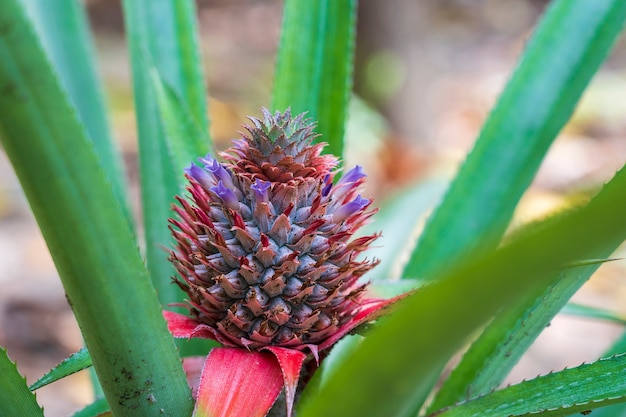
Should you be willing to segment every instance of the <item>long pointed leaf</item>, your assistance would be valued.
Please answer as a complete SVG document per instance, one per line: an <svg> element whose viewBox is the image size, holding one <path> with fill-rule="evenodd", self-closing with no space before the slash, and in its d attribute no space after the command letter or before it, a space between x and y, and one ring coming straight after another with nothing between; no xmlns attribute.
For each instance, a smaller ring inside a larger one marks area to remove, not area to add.
<svg viewBox="0 0 626 417"><path fill-rule="evenodd" d="M30 386L29 389L33 391L72 374L92 366L92 362L87 349L83 348L71 355L56 366Z"/></svg>
<svg viewBox="0 0 626 417"><path fill-rule="evenodd" d="M208 136L208 132L202 130L197 126L190 113L183 102L173 89L162 80L156 68L152 68L151 72L152 78L152 85L156 96L158 107L166 134L169 139L167 143L175 170L181 174L190 163L206 153L209 141Z"/></svg>
<svg viewBox="0 0 626 417"><path fill-rule="evenodd" d="M165 82L172 87L190 112L190 116L201 130L208 131L204 83L201 72L196 31L195 7L193 2L170 0L159 1L145 0L125 0L123 3L131 57L135 102L139 133L140 168L147 262L150 273L162 303L167 304L182 300L182 292L171 283L170 277L175 274L173 268L164 255L163 247L170 247L171 239L166 221L171 215L170 208L174 195L181 191L184 172L176 172L166 141L180 139L166 136L157 104L157 97L153 87L151 68L155 67ZM199 156L203 156L210 146L207 142L206 149Z"/></svg>
<svg viewBox="0 0 626 417"><path fill-rule="evenodd" d="M438 417L479 417L524 416L529 415L541 417L563 416L573 413L583 413L611 404L626 402L626 355L620 355L546 375L511 386L455 406L437 414Z"/></svg>
<svg viewBox="0 0 626 417"><path fill-rule="evenodd" d="M364 341L355 354L338 369L328 384L322 387L318 396L304 404L300 416L340 415L348 417L365 415L403 416L412 415L424 402L432 389L439 371L472 332L502 308L521 299L552 280L559 269L575 260L588 259L598 246L618 238L623 240L626 236L626 218L622 215L626 210L626 170L621 170L588 206L574 211L491 254L486 254L425 286L406 299L391 316L382 321Z"/></svg>
<svg viewBox="0 0 626 417"><path fill-rule="evenodd" d="M52 7L49 0L21 0L25 5L56 72L72 104L76 109L79 118L84 125L110 181L117 197L126 211L127 217L131 218L121 161L112 139L108 121L104 96L96 69L93 40L88 29L87 17L83 6L79 0L69 0L55 1Z"/></svg>
<svg viewBox="0 0 626 417"><path fill-rule="evenodd" d="M526 298L522 303L499 314L484 330L463 357L443 384L428 409L434 411L464 399L489 392L497 387L503 381L510 371L539 335L579 288L587 281L600 265L596 263L570 268L560 274L557 281L533 296ZM602 252L606 255L611 253L624 239L617 238L612 242L595 249L595 256Z"/></svg>
<svg viewBox="0 0 626 417"><path fill-rule="evenodd" d="M35 396L27 387L25 378L19 374L15 364L9 358L5 350L0 348L0 384L0 415L5 416L23 416L34 417L39 416L43 417L43 410L38 404Z"/></svg>
<svg viewBox="0 0 626 417"><path fill-rule="evenodd" d="M455 265L470 257L477 248L486 249L496 245L509 222L517 203L533 178L538 167L555 136L569 118L580 95L612 46L626 19L626 2L619 0L576 1L561 0L552 2L529 43L518 67L484 126L474 148L465 161L442 203L429 220L412 257L404 272L404 276L428 279L440 268Z"/></svg>
<svg viewBox="0 0 626 417"><path fill-rule="evenodd" d="M140 256L128 223L86 135L53 73L22 7L17 0L5 0L0 3L0 92L0 137L5 150L15 169L61 276L68 299L72 306L106 395L116 415L162 415L159 410L184 414L186 410L191 411L190 393L174 344L161 315L161 309Z"/></svg>
<svg viewBox="0 0 626 417"><path fill-rule="evenodd" d="M342 157L343 150L343 138L349 97L351 91L354 54L356 14L356 0L287 0L285 4L279 52L274 82L272 109L283 111L289 107L295 115L306 111L308 115L318 122L317 132L321 134L321 139L330 145L325 151Z"/></svg>
<svg viewBox="0 0 626 417"><path fill-rule="evenodd" d="M626 417L626 403L621 403L616 405L605 407L599 409L594 411L594 417ZM605 356L621 354L626 352L626 332L624 332L620 338L605 352Z"/></svg>
<svg viewBox="0 0 626 417"><path fill-rule="evenodd" d="M457 402L489 392L501 384L510 371L539 335L574 294L592 275L600 265L613 259L600 258L572 262L555 283L523 300L519 305L511 306L501 313L482 331L444 382L428 407L428 412L443 408ZM594 256L608 256L618 247L622 240L617 239L596 249Z"/></svg>
<svg viewBox="0 0 626 417"><path fill-rule="evenodd" d="M569 303L560 311L563 314L591 319L601 320L616 323L622 325L626 325L626 317L623 315L611 310L589 306L576 303Z"/></svg>

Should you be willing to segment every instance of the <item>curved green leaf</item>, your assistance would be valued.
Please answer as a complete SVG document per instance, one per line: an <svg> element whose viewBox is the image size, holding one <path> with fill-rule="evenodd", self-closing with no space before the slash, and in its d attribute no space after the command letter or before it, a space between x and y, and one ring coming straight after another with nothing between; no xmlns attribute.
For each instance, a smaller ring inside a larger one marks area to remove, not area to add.
<svg viewBox="0 0 626 417"><path fill-rule="evenodd" d="M403 276L431 279L438 269L450 267L470 258L477 249L485 250L496 245L508 225L518 201L530 183L552 141L570 116L583 90L610 50L626 19L626 2L619 0L576 1L561 0L552 2L526 49L520 63L484 126L475 146L458 173L442 203L429 220Z"/></svg>
<svg viewBox="0 0 626 417"><path fill-rule="evenodd" d="M158 107L167 137L167 143L174 167L174 172L181 173L194 161L199 157L205 155L207 150L207 144L209 143L208 132L202 130L197 126L185 104L176 93L173 88L165 83L160 76L156 68L151 68L152 84L156 96Z"/></svg>
<svg viewBox="0 0 626 417"><path fill-rule="evenodd" d="M25 378L19 374L15 364L9 358L5 350L0 347L0 375L3 375L0 379L0 415L7 416L19 416L32 417L39 416L43 417L43 410L38 404L35 396L27 387Z"/></svg>
<svg viewBox="0 0 626 417"><path fill-rule="evenodd" d="M592 319L595 319L607 321L623 325L626 325L626 316L610 310L574 303L568 303L561 311L562 314Z"/></svg>
<svg viewBox="0 0 626 417"><path fill-rule="evenodd" d="M319 395L303 404L299 416L339 415L344 416L411 416L423 405L431 390L442 367L461 346L469 335L505 306L517 302L553 280L562 266L581 259L588 259L598 247L616 239L626 238L626 217L622 216L626 209L626 170L622 170L586 207L575 210L542 227L535 230L493 253L486 253L465 265L421 288L398 305L396 311L376 326L349 360L343 363L328 383L320 389Z"/></svg>
<svg viewBox="0 0 626 417"><path fill-rule="evenodd" d="M599 409L594 411L594 417L626 417L626 403L621 403L616 405L605 407ZM605 356L626 353L626 332L605 352Z"/></svg>
<svg viewBox="0 0 626 417"><path fill-rule="evenodd" d="M92 362L87 349L86 348L82 348L61 362L28 388L33 391L77 372L92 366Z"/></svg>
<svg viewBox="0 0 626 417"><path fill-rule="evenodd" d="M588 364L538 377L491 393L455 406L435 414L439 417L467 417L534 416L543 417L562 416L574 413L582 413L611 404L626 402L626 355L619 355Z"/></svg>
<svg viewBox="0 0 626 417"><path fill-rule="evenodd" d="M162 415L160 410L190 415L192 406L189 389L172 339L161 314L161 309L136 245L133 234L86 134L54 74L18 0L0 1L0 139L22 185L60 275L69 301L75 314L105 393L117 416Z"/></svg>
<svg viewBox="0 0 626 417"><path fill-rule="evenodd" d="M574 294L592 275L603 261L584 261L575 263L576 267L571 267L558 274L558 278L554 283L524 299L521 303L510 307L499 314L483 331L470 347L441 386L428 410L433 411L465 399L487 393L499 386L514 366L539 335ZM607 244L599 245L594 251L596 256L607 255L617 248L623 239L617 238Z"/></svg>
<svg viewBox="0 0 626 417"><path fill-rule="evenodd" d="M318 122L317 131L321 136L321 140L329 144L325 151L341 157L343 153L343 140L348 103L352 85L355 37L356 13L356 0L287 0L284 7L281 37L273 88L272 109L282 111L290 107L294 115L304 112Z"/></svg>
<svg viewBox="0 0 626 417"><path fill-rule="evenodd" d="M69 98L94 145L95 150L113 186L114 191L126 212L128 219L132 221L125 186L125 179L120 158L110 132L104 96L96 68L93 42L88 26L87 17L82 3L78 0L55 1L53 8L48 0L22 0L33 22L50 60Z"/></svg>
<svg viewBox="0 0 626 417"><path fill-rule="evenodd" d="M170 277L174 275L174 270L162 248L171 246L171 238L166 221L172 214L170 209L174 196L181 191L184 172L176 170L166 141L182 140L180 137L168 137L164 128L150 70L155 67L164 82L171 87L190 112L189 116L200 131L208 131L207 107L197 38L195 2L170 0L157 1L149 0L124 0L123 5L131 58L135 102L139 139L139 158L143 215L145 232L147 265L159 298L164 305L182 300L183 294L171 281ZM210 147L210 143L204 143L205 149L196 156L204 156Z"/></svg>

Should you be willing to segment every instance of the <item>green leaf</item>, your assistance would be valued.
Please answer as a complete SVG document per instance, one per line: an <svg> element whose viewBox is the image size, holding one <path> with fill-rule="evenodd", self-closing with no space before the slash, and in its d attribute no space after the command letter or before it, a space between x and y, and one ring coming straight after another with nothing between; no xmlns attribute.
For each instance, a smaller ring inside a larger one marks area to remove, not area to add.
<svg viewBox="0 0 626 417"><path fill-rule="evenodd" d="M35 416L39 416L43 417L43 410L37 403L35 395L28 389L25 378L20 375L15 364L9 358L5 350L0 347L0 375L3 375L0 379L0 415L7 416L23 416L28 417Z"/></svg>
<svg viewBox="0 0 626 417"><path fill-rule="evenodd" d="M626 19L626 2L619 0L600 0L591 2L561 0L552 2L527 46L519 65L485 124L475 146L458 173L442 203L429 220L410 261L404 271L404 276L431 279L439 268L450 267L471 258L477 249L485 250L496 245L508 225L518 201L532 180L550 144L569 118L583 90L610 50Z"/></svg>
<svg viewBox="0 0 626 417"><path fill-rule="evenodd" d="M594 417L626 417L626 403L622 403L615 405L601 408L593 412ZM606 356L625 353L626 351L626 332L624 332L620 338L606 351L604 355Z"/></svg>
<svg viewBox="0 0 626 417"><path fill-rule="evenodd" d="M348 103L352 85L356 16L356 0L287 0L284 7L281 37L274 82L272 108L282 111L290 107L293 113L297 114L307 111L308 115L318 122L317 132L321 135L321 140L330 144L325 151L341 157L343 153L343 140Z"/></svg>
<svg viewBox="0 0 626 417"><path fill-rule="evenodd" d="M29 389L33 391L72 374L92 366L92 362L87 349L83 348L71 355L56 366L30 386Z"/></svg>
<svg viewBox="0 0 626 417"><path fill-rule="evenodd" d="M166 221L172 214L170 209L174 196L182 190L183 172L176 170L167 143L168 139L173 141L181 138L167 138L159 110L151 69L155 68L164 81L175 93L189 111L189 116L200 131L208 131L206 99L198 45L194 2L170 0L157 1L147 0L125 0L123 4L131 58L135 101L139 138L139 157L146 254L148 269L163 305L183 300L183 293L170 281L175 272L162 248L171 246L171 238ZM205 155L210 146L206 142L205 148L197 157Z"/></svg>
<svg viewBox="0 0 626 417"><path fill-rule="evenodd" d="M72 417L98 417L103 416L106 412L110 411L110 407L108 403L105 398L97 398L96 400L82 409L73 414Z"/></svg>
<svg viewBox="0 0 626 417"><path fill-rule="evenodd" d="M166 134L167 142L176 172L181 173L194 161L199 157L205 155L207 151L207 144L209 143L208 132L201 130L190 116L190 112L185 106L184 102L177 95L173 88L165 83L161 78L155 67L151 71L153 86L157 99L158 107L165 130Z"/></svg>
<svg viewBox="0 0 626 417"><path fill-rule="evenodd" d="M431 412L467 398L485 394L497 387L555 315L560 312L565 312L563 306L597 269L603 263L615 260L613 259L589 259L573 263L561 276L558 282L544 290L542 294L534 298L530 298L520 305L499 316L488 325L444 382L428 409ZM603 249L598 247L598 253L611 253L620 243L619 239ZM606 356L626 351L626 347L616 346L616 350L607 352Z"/></svg>
<svg viewBox="0 0 626 417"><path fill-rule="evenodd" d="M486 394L500 385L510 371L539 335L574 294L592 275L605 260L600 259L573 262L569 267L559 274L555 282L523 299L521 303L511 306L502 312L486 327L464 355L441 386L428 410L433 411L470 397ZM608 255L616 249L623 239L617 238L594 249L594 256Z"/></svg>
<svg viewBox="0 0 626 417"><path fill-rule="evenodd" d="M452 407L437 414L438 417L477 417L524 416L529 415L542 417L561 416L588 411L611 404L626 402L626 355L619 355L581 366L546 375L508 387Z"/></svg>
<svg viewBox="0 0 626 417"><path fill-rule="evenodd" d="M626 325L626 316L620 314L616 312L600 308L573 303L568 303L561 311L562 314L586 318L604 320L623 325Z"/></svg>
<svg viewBox="0 0 626 417"><path fill-rule="evenodd" d="M505 306L518 302L555 279L557 272L565 265L581 259L589 259L598 247L614 240L626 238L626 218L622 215L626 208L626 170L622 170L587 206L573 211L501 248L494 252L487 252L424 286L400 303L394 313L380 321L349 360L343 363L328 383L321 388L319 395L303 404L299 416L341 415L346 417L367 415L378 416L402 416L415 415L430 393L443 366L475 330Z"/></svg>
<svg viewBox="0 0 626 417"><path fill-rule="evenodd" d="M57 1L52 8L48 0L22 0L59 79L94 145L97 154L117 197L126 211L127 218L132 221L125 185L125 179L120 158L110 132L104 96L99 77L96 70L96 60L93 52L94 48L84 8L80 0L71 0Z"/></svg>
<svg viewBox="0 0 626 417"><path fill-rule="evenodd" d="M3 0L0 4L0 139L22 185L60 275L68 298L83 333L84 338L105 393L117 416L161 415L161 408L167 413L191 414L192 404L189 389L171 336L162 317L161 309L135 242L134 236L89 140L59 83L18 0Z"/></svg>
<svg viewBox="0 0 626 417"><path fill-rule="evenodd" d="M363 235L371 235L375 233L382 233L375 243L373 248L367 251L364 255L370 258L376 258L381 260L380 264L366 275L367 279L374 281L379 280L391 280L400 279L402 271L415 245L420 226L428 210L432 208L441 197L446 189L447 184L442 181L428 181L399 192L383 203L379 211L374 217L374 221L368 224L359 233Z"/></svg>

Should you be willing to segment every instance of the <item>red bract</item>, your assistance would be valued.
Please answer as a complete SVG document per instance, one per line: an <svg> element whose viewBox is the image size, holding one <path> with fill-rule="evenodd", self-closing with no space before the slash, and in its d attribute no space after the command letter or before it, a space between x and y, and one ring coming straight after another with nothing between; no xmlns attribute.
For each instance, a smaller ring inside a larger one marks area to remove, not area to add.
<svg viewBox="0 0 626 417"><path fill-rule="evenodd" d="M284 386L290 416L301 367L308 353L319 363L319 352L327 349L360 324L372 320L389 301L366 299L361 276L379 263L358 257L379 236L375 235L352 239L354 233L376 212L368 209L372 201L357 194L366 176L358 165L333 184L338 159L331 155L320 155L324 144L313 144L315 126L301 116L291 118L289 112L272 114L264 110L265 120L251 119L254 125L245 127L249 134L236 141L222 156L226 162L221 163L210 155L200 159L201 166L192 164L187 170L189 198L177 197L178 205L173 207L179 219L170 219L172 233L177 243L170 257L180 275L174 280L188 295L189 316L165 312L170 331L177 337L197 337L214 339L226 347L212 350L205 362L199 385L196 415L237 416L265 415Z"/></svg>
<svg viewBox="0 0 626 417"><path fill-rule="evenodd" d="M195 416L232 417L265 416L278 397L284 386L286 395L287 416L291 416L297 386L301 369L307 354L299 350L268 345L258 350L248 350L244 348L218 347L212 349L206 359L198 357L184 358L183 364L195 397L197 398ZM382 309L398 299L394 298L389 300L368 300L360 311L355 315L354 319L319 345L311 345L305 346L319 364L319 352L328 348L358 326L373 320L382 313ZM208 326L182 314L164 310L164 316L168 324L168 329L175 338L207 338L216 340Z"/></svg>

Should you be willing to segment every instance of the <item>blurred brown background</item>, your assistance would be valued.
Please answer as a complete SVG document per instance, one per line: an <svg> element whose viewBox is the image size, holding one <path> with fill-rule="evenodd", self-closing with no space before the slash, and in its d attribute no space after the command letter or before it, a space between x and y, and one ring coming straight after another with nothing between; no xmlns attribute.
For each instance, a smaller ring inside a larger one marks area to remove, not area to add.
<svg viewBox="0 0 626 417"><path fill-rule="evenodd" d="M381 201L389 192L424 178L451 175L470 148L491 106L509 76L534 24L547 3L542 0L396 0L391 2L360 0L355 80L356 95L348 128L347 164L364 164L370 178L369 192ZM6 157L0 152L0 340L30 383L81 346L80 334L43 241ZM259 107L268 105L283 2L275 0L199 0L198 6L205 70L210 92L210 109L213 135L220 147L226 147L248 115L259 116ZM608 179L626 160L626 42L622 39L582 100L576 114L553 147L532 188L520 205L515 225L537 218L586 196ZM126 51L120 1L92 0L86 2L94 33L101 73L110 105L110 117L125 160L138 213L135 128L128 57ZM510 382L595 359L623 330L620 326L567 317L558 317L514 371ZM626 315L626 260L605 265L575 298L582 302L616 310ZM64 416L92 400L88 376L83 372L37 392L48 416Z"/></svg>

